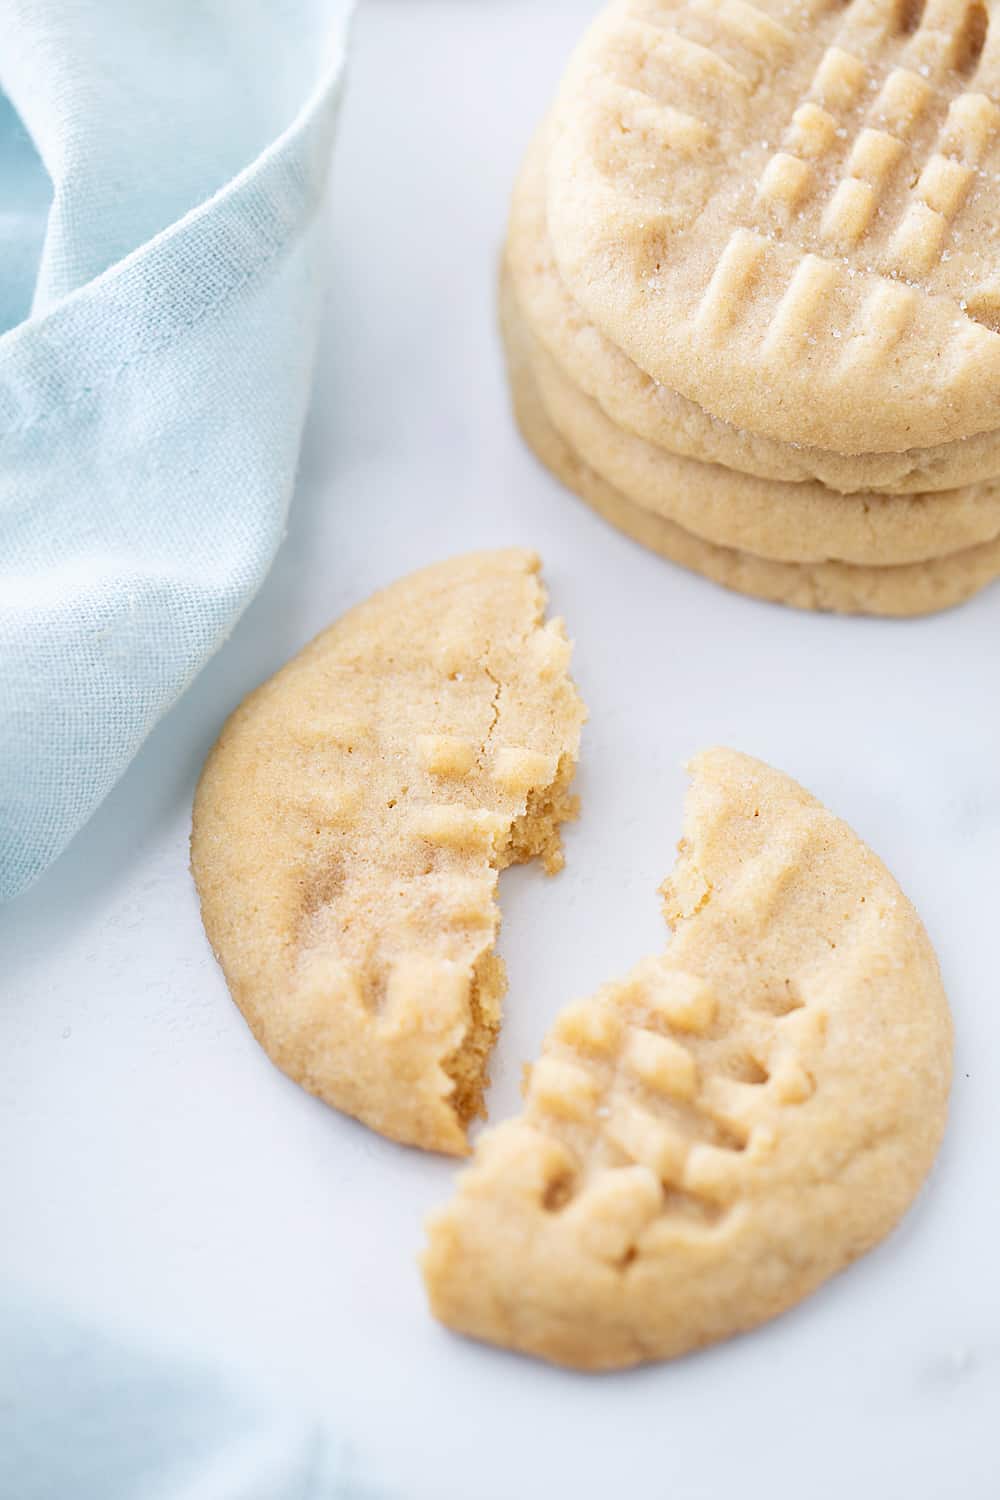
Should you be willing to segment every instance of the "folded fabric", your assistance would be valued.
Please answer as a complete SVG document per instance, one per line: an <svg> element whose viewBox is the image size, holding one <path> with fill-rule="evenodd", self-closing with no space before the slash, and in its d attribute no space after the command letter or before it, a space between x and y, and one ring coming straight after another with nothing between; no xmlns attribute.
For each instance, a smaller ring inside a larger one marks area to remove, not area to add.
<svg viewBox="0 0 1000 1500"><path fill-rule="evenodd" d="M0 1299L0 1494L7 1500L358 1500L362 1492L346 1473L343 1456L320 1424L274 1407L230 1374L168 1352L140 1350L108 1331L88 1326L51 1306L24 1295Z"/></svg>
<svg viewBox="0 0 1000 1500"><path fill-rule="evenodd" d="M106 795L148 733L226 636L264 578L283 532L310 385L322 272L322 205L341 77L348 0L61 0L0 0L0 330L0 901L24 889L61 850Z"/></svg>

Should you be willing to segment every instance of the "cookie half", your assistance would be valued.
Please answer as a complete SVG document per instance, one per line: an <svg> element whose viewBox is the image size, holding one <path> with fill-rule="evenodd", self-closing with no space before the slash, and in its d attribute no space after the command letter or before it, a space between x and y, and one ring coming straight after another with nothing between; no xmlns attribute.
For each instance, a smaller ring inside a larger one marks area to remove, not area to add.
<svg viewBox="0 0 1000 1500"><path fill-rule="evenodd" d="M431 1220L423 1270L434 1315L459 1332L583 1370L611 1369L678 1355L753 1327L790 1307L885 1236L909 1206L933 1162L944 1128L951 1073L951 1022L936 959L919 917L882 864L847 827L788 777L742 754L715 749L694 761L678 864L663 888L665 911L674 933L666 952L561 1014L531 1071L522 1115L483 1135L453 1202Z"/></svg>
<svg viewBox="0 0 1000 1500"><path fill-rule="evenodd" d="M1000 429L1000 270L993 230L1000 205L1000 29L986 0L791 0L615 0L594 24L573 58L554 106L548 178L548 223L559 273L592 322L650 376L733 425L777 439L855 455L932 446Z"/></svg>
<svg viewBox="0 0 1000 1500"><path fill-rule="evenodd" d="M803 563L775 561L709 542L673 522L629 500L582 460L556 429L541 399L518 324L508 320L503 327L515 416L526 443L557 478L613 526L661 556L738 593L798 608L849 614L908 617L939 612L966 601L1000 576L1000 541L987 542L943 557L897 566L868 566L834 561Z"/></svg>
<svg viewBox="0 0 1000 1500"><path fill-rule="evenodd" d="M488 1056L498 1030L506 974L496 954L498 872L509 864L539 858L550 873L562 865L559 825L576 811L570 791L585 710L568 674L570 649L561 620L547 621L537 556L510 550L460 557L402 579L343 617L236 708L205 765L194 804L191 857L205 928L234 998L271 1059L302 1086L390 1138L447 1153L466 1152L466 1126L481 1109Z"/></svg>

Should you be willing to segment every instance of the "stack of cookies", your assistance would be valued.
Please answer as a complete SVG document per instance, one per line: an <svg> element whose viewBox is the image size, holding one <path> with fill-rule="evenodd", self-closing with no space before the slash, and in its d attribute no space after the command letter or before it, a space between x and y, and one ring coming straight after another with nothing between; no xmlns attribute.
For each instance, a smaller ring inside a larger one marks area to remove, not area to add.
<svg viewBox="0 0 1000 1500"><path fill-rule="evenodd" d="M804 607L891 615L924 614L965 600L1000 574L1000 25L983 0L618 0L600 15L573 57L548 117L529 149L513 198L502 284L502 317L517 419L530 446L563 481L615 525L663 555L743 592Z"/></svg>

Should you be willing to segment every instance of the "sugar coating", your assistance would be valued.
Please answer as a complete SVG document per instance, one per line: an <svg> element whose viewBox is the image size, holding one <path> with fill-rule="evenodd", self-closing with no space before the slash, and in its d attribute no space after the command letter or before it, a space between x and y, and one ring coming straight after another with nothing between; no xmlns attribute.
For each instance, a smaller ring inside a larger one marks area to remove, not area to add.
<svg viewBox="0 0 1000 1500"><path fill-rule="evenodd" d="M815 480L838 492L915 493L945 490L995 477L1000 470L1000 437L994 432L935 446L850 456L807 445L799 435L793 443L780 442L722 421L665 384L654 381L590 320L571 294L555 263L548 231L546 180L550 129L544 126L529 148L513 196L505 260L519 307L530 330L563 372L621 429L682 456L714 463L758 478L794 482ZM845 368L879 371L913 323L920 292L898 280L881 280L868 297L865 321L840 343ZM861 234L875 205L874 190L853 177L836 185L824 212L832 212L831 233ZM748 290L766 255L768 235L748 232L729 243L723 261L742 253L742 275ZM836 123L817 106L808 103L796 111L797 131L822 135ZM985 283L968 301L984 319L1000 321L1000 298ZM696 315L721 329L737 312L721 301L717 309L706 292ZM813 154L800 143L795 149L804 160Z"/></svg>
<svg viewBox="0 0 1000 1500"><path fill-rule="evenodd" d="M1000 40L985 0L933 0L911 7L898 0L760 0L748 7L763 32L775 24L787 40L764 49L750 37L747 17L699 0L613 0L592 25L570 62L553 105L545 206L555 265L586 317L648 376L725 422L759 436L857 456L939 446L1000 429L1000 329L972 296L995 272L994 226L1000 204ZM914 288L913 315L905 330L882 347L872 338L881 288L898 280ZM675 147L669 122L679 111L706 132L698 150ZM859 366L852 346L865 335L867 360ZM646 127L632 128L643 96ZM620 109L623 89L632 101L628 115ZM665 111L659 132L650 120Z"/></svg>
<svg viewBox="0 0 1000 1500"><path fill-rule="evenodd" d="M344 616L245 701L229 719L203 770L193 812L192 861L205 927L233 995L259 1041L279 1067L312 1092L389 1137L426 1148L462 1154L469 1121L481 1111L488 1056L499 1027L505 970L493 950L498 925L497 872L512 863L539 858L550 873L562 865L559 825L576 811L570 791L584 709L568 675L570 646L560 621L546 621L537 557L512 550L458 558L405 578Z"/></svg>
<svg viewBox="0 0 1000 1500"><path fill-rule="evenodd" d="M788 777L735 751L712 750L694 760L677 867L663 887L665 915L674 932L666 951L560 1015L533 1067L522 1114L484 1135L451 1203L431 1219L423 1268L432 1309L456 1331L582 1369L609 1369L676 1355L751 1327L795 1303L886 1234L905 1211L934 1159L944 1125L951 1072L951 1023L936 960L917 914L881 863L848 828Z"/></svg>

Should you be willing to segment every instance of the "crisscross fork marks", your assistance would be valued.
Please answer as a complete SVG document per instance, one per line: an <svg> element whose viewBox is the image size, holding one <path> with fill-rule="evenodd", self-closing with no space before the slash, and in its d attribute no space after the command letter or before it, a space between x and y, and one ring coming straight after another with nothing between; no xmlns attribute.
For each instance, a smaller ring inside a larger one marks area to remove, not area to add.
<svg viewBox="0 0 1000 1500"><path fill-rule="evenodd" d="M676 968L666 958L642 962L626 980L567 1010L559 1017L547 1050L531 1071L524 1117L524 1127L543 1134L560 1149L549 1157L553 1176L541 1184L542 1203L547 1212L571 1212L583 1227L592 1220L605 1224L612 1206L629 1229L624 1250L615 1236L612 1259L630 1263L636 1235L653 1220L673 1215L709 1229L719 1224L735 1204L749 1172L774 1146L774 1108L794 1107L810 1097L816 1084L797 1056L796 1028L786 1022L802 1002L797 995L784 1006L765 994L755 1004L721 1006L708 982Z"/></svg>

